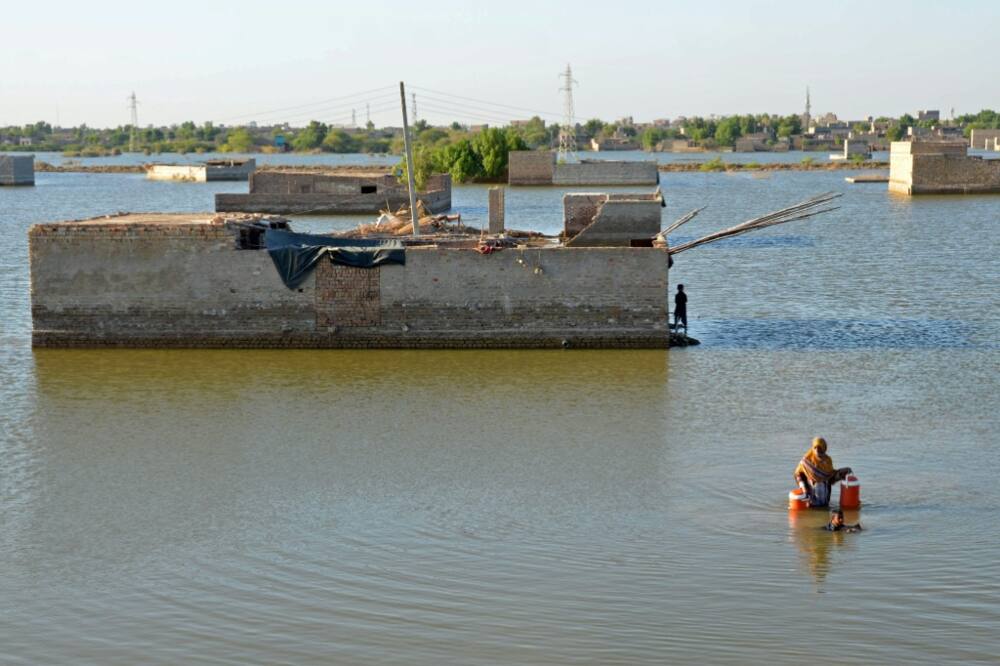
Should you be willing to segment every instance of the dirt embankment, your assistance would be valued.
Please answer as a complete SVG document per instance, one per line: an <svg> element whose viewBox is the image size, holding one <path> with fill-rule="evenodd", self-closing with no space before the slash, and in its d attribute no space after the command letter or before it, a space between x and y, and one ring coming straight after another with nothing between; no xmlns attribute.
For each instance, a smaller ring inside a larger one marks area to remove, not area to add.
<svg viewBox="0 0 1000 666"><path fill-rule="evenodd" d="M732 163L712 160L659 164L657 169L662 172L721 172L824 171L888 169L888 162L880 161L855 162L851 161L829 161L774 163ZM382 168L371 165L262 165L258 170L324 173L338 173L346 175L380 175L392 172L393 167L389 166ZM74 163L55 165L39 161L35 161L35 172L78 173L145 173L146 169L145 165L85 165Z"/></svg>
<svg viewBox="0 0 1000 666"><path fill-rule="evenodd" d="M35 161L34 167L36 172L75 173L145 173L145 167L142 165L84 165L76 163L67 163L59 165L53 165L43 161Z"/></svg>
<svg viewBox="0 0 1000 666"><path fill-rule="evenodd" d="M703 162L670 163L657 165L660 172L724 172L747 171L827 171L850 170L889 169L889 163L882 161L865 161L861 162L843 161L828 161L781 163L734 163L707 161Z"/></svg>
<svg viewBox="0 0 1000 666"><path fill-rule="evenodd" d="M257 170L321 173L338 173L346 175L381 175L390 173L394 170L392 166L381 167L373 165L260 165ZM146 165L87 165L71 162L55 165L42 161L35 161L35 172L72 173L146 173Z"/></svg>

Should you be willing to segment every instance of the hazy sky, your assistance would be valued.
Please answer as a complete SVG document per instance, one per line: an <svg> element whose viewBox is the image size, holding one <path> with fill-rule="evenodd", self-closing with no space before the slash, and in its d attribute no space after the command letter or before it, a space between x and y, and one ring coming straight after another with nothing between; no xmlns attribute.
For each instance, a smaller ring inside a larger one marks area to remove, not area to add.
<svg viewBox="0 0 1000 666"><path fill-rule="evenodd" d="M76 2L6 3L0 52L0 126L44 120L65 125L113 126L129 122L126 98L133 89L138 97L140 125L212 120L232 125L251 120L350 123L352 107L363 124L366 100L376 125L400 124L397 83L403 79L417 94L418 115L431 121L499 122L540 112L554 120L562 114L559 73L571 62L578 85L574 92L577 118L633 116L637 121L663 117L757 112L798 113L803 109L805 85L811 86L814 114L830 111L849 119L937 108L945 115L1000 107L1000 4L997 0L936 2L611 2L438 2L327 2L271 1Z"/></svg>

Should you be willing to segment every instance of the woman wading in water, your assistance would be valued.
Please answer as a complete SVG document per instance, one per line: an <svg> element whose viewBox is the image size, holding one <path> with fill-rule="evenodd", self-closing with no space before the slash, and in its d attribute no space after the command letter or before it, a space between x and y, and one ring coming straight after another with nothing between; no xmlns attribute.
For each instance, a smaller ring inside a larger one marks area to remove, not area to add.
<svg viewBox="0 0 1000 666"><path fill-rule="evenodd" d="M823 437L815 437L810 449L802 458L795 470L794 477L799 486L808 494L811 507L824 507L829 506L831 486L853 472L849 467L835 469L831 458L827 454L827 443Z"/></svg>

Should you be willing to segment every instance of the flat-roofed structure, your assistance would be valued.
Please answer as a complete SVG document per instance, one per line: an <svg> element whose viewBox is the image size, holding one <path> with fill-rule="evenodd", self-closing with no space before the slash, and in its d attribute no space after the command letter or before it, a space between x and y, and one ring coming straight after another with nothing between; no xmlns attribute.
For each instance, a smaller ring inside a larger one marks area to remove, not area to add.
<svg viewBox="0 0 1000 666"><path fill-rule="evenodd" d="M509 155L508 172L508 184L514 185L571 186L610 185L654 185L659 183L659 173L656 161L583 160L579 162L558 163L556 153L549 151L511 151Z"/></svg>
<svg viewBox="0 0 1000 666"><path fill-rule="evenodd" d="M891 143L890 160L889 191L907 195L922 194L965 194L1000 193L1000 160L986 160L976 156L967 156L968 144L964 141L902 141Z"/></svg>
<svg viewBox="0 0 1000 666"><path fill-rule="evenodd" d="M33 186L35 183L34 166L34 155L6 155L0 155L0 186Z"/></svg>
<svg viewBox="0 0 1000 666"><path fill-rule="evenodd" d="M163 180L189 182L229 181L247 181L256 168L256 162L254 158L235 158L231 159L216 159L194 164L146 164L146 178L153 180Z"/></svg>
<svg viewBox="0 0 1000 666"><path fill-rule="evenodd" d="M295 169L262 169L251 175L248 194L219 193L215 198L216 211L276 214L350 214L377 213L387 208L394 209L409 205L408 189L393 174L383 170L344 172L328 168L299 168ZM436 174L429 177L424 190L417 193L417 198L429 213L440 213L451 209L451 178L449 174Z"/></svg>

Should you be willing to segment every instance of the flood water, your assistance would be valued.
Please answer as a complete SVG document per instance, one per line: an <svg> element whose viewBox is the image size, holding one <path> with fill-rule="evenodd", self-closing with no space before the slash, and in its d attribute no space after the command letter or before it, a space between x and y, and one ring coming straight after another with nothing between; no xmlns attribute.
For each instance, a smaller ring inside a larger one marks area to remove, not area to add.
<svg viewBox="0 0 1000 666"><path fill-rule="evenodd" d="M894 197L881 185L847 185L842 172L769 174L664 174L665 221L704 203L710 207L671 240L676 243L831 189L845 192L839 211L678 255L670 279L687 285L694 348L665 351L31 351L26 232L31 223L131 210L210 210L214 191L245 191L246 183L152 183L136 175L38 174L36 188L0 189L0 425L0 662L17 664L334 663L995 663L1000 650L1000 491L996 485L1000 415L1000 197ZM794 466L815 434L827 437L835 464L852 466L862 482L861 534L824 533L825 511L790 517L785 505ZM509 189L507 225L553 232L561 227L560 189ZM454 205L471 224L485 218L485 187L459 187ZM293 222L300 230L340 229L359 220L317 217Z"/></svg>

